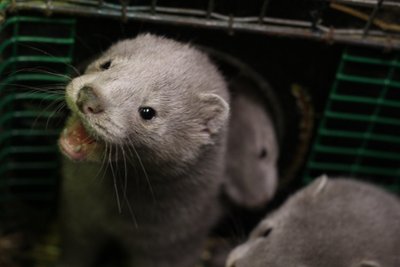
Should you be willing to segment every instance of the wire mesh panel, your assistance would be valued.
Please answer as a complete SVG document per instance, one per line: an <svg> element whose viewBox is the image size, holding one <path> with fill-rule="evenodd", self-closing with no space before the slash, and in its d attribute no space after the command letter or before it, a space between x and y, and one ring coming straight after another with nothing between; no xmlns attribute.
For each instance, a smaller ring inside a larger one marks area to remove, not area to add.
<svg viewBox="0 0 400 267"><path fill-rule="evenodd" d="M360 177L385 186L392 190L400 193L400 68L399 53L389 53L385 54L370 50L352 49L343 53L333 86L317 134L306 169L305 178L308 182L311 178L323 173L334 174L343 174Z"/></svg>
<svg viewBox="0 0 400 267"><path fill-rule="evenodd" d="M0 218L13 220L13 216L19 216L19 207L44 204L46 208L52 207L57 193L56 187L58 174L58 154L55 139L58 135L61 122L60 114L55 112L63 99L62 93L55 90L66 82L69 71L74 43L74 20L68 19L48 19L32 17L17 16L8 18L1 28L1 36L0 53L2 57L0 64L0 205Z"/></svg>
<svg viewBox="0 0 400 267"><path fill-rule="evenodd" d="M229 32L242 31L297 38L303 38L323 41L328 43L337 42L375 46L383 46L387 48L400 48L400 3L396 1L370 0L301 0L297 1L285 0L255 0L251 1L237 0L197 0L193 1L139 0L134 1L124 0L16 0L10 1L9 10L36 10L43 11L48 15L54 13L59 13L119 18L125 21L129 19L219 29L223 29Z"/></svg>

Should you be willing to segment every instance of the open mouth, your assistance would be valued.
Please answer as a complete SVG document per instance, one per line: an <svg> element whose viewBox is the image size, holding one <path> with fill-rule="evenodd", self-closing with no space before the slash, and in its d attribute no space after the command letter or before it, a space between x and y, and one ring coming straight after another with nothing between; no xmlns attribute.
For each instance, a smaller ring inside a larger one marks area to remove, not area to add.
<svg viewBox="0 0 400 267"><path fill-rule="evenodd" d="M89 134L82 123L82 121L78 117L74 116L75 117L70 118L61 135L58 142L61 150L66 156L73 160L78 161L82 161L87 159L93 154L95 150L98 145L98 141L91 136Z"/></svg>

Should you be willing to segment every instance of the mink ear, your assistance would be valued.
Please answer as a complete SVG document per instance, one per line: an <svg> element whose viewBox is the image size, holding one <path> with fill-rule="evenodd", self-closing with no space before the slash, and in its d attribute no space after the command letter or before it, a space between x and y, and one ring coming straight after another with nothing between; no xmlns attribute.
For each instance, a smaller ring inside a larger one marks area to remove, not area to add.
<svg viewBox="0 0 400 267"><path fill-rule="evenodd" d="M227 123L229 115L229 106L227 102L219 96L215 94L208 93L199 95L200 107L199 116L201 120L201 135L206 143L212 143L211 136L217 134L226 123Z"/></svg>
<svg viewBox="0 0 400 267"><path fill-rule="evenodd" d="M309 186L309 190L313 191L311 193L313 197L315 197L322 193L322 192L326 186L329 180L328 176L325 174L323 174L315 179Z"/></svg>

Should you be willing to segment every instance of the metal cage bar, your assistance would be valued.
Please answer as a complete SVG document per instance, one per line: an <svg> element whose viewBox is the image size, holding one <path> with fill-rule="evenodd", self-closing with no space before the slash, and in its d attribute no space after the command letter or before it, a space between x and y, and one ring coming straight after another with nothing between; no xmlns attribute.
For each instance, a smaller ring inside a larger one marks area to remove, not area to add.
<svg viewBox="0 0 400 267"><path fill-rule="evenodd" d="M316 2L325 2L330 3L330 8L342 13L355 20L362 19L366 21L365 27L342 27L325 24L323 20L310 17L309 21L287 18L279 18L268 15L268 8L271 1L263 1L258 12L251 16L235 16L229 12L225 14L215 11L216 0L208 0L205 9L160 6L156 0L149 0L149 5L135 5L122 0L118 3L111 3L106 0L14 0L10 6L10 10L34 10L44 12L48 15L53 13L70 14L85 16L94 16L116 18L124 20L137 20L170 24L201 27L206 28L227 30L231 33L235 31L239 31L297 38L311 39L330 43L334 42L369 46L382 47L389 49L400 49L400 25L385 22L376 18L377 13L383 8L398 7L400 4L392 1L372 0L352 0L330 1L316 0ZM349 6L365 6L372 9L370 14L365 14Z"/></svg>

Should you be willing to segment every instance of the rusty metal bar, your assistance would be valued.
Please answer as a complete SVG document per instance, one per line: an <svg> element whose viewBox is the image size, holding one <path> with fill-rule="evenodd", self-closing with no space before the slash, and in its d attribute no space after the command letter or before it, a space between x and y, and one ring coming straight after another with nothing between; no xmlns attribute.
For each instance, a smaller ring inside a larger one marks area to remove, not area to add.
<svg viewBox="0 0 400 267"><path fill-rule="evenodd" d="M264 18L266 14L266 11L268 7L270 0L264 0L263 5L262 5L259 17L259 22L262 23Z"/></svg>
<svg viewBox="0 0 400 267"><path fill-rule="evenodd" d="M151 3L151 14L153 14L154 15L156 11L157 1L158 0L152 0Z"/></svg>
<svg viewBox="0 0 400 267"><path fill-rule="evenodd" d="M357 6L370 7L372 8L376 6L379 0L323 0L323 1L340 3L345 4L347 4ZM385 4L384 2L383 7L389 7L387 8L395 7L399 8L400 7L400 3L399 1L395 1L391 0L393 1L385 1Z"/></svg>
<svg viewBox="0 0 400 267"><path fill-rule="evenodd" d="M211 18L211 14L213 13L215 6L214 0L209 0L208 3L207 12L207 16L206 14L207 19L210 19Z"/></svg>
<svg viewBox="0 0 400 267"><path fill-rule="evenodd" d="M365 26L364 31L364 36L365 38L368 34L370 28L372 24L372 22L375 18L382 5L384 1L385 0L379 0L375 6Z"/></svg>
<svg viewBox="0 0 400 267"><path fill-rule="evenodd" d="M119 1L121 2L121 14L120 18L121 16L122 21L126 22L128 20L127 13L128 13L127 8L129 5L129 0L125 0L121 1L123 0Z"/></svg>

